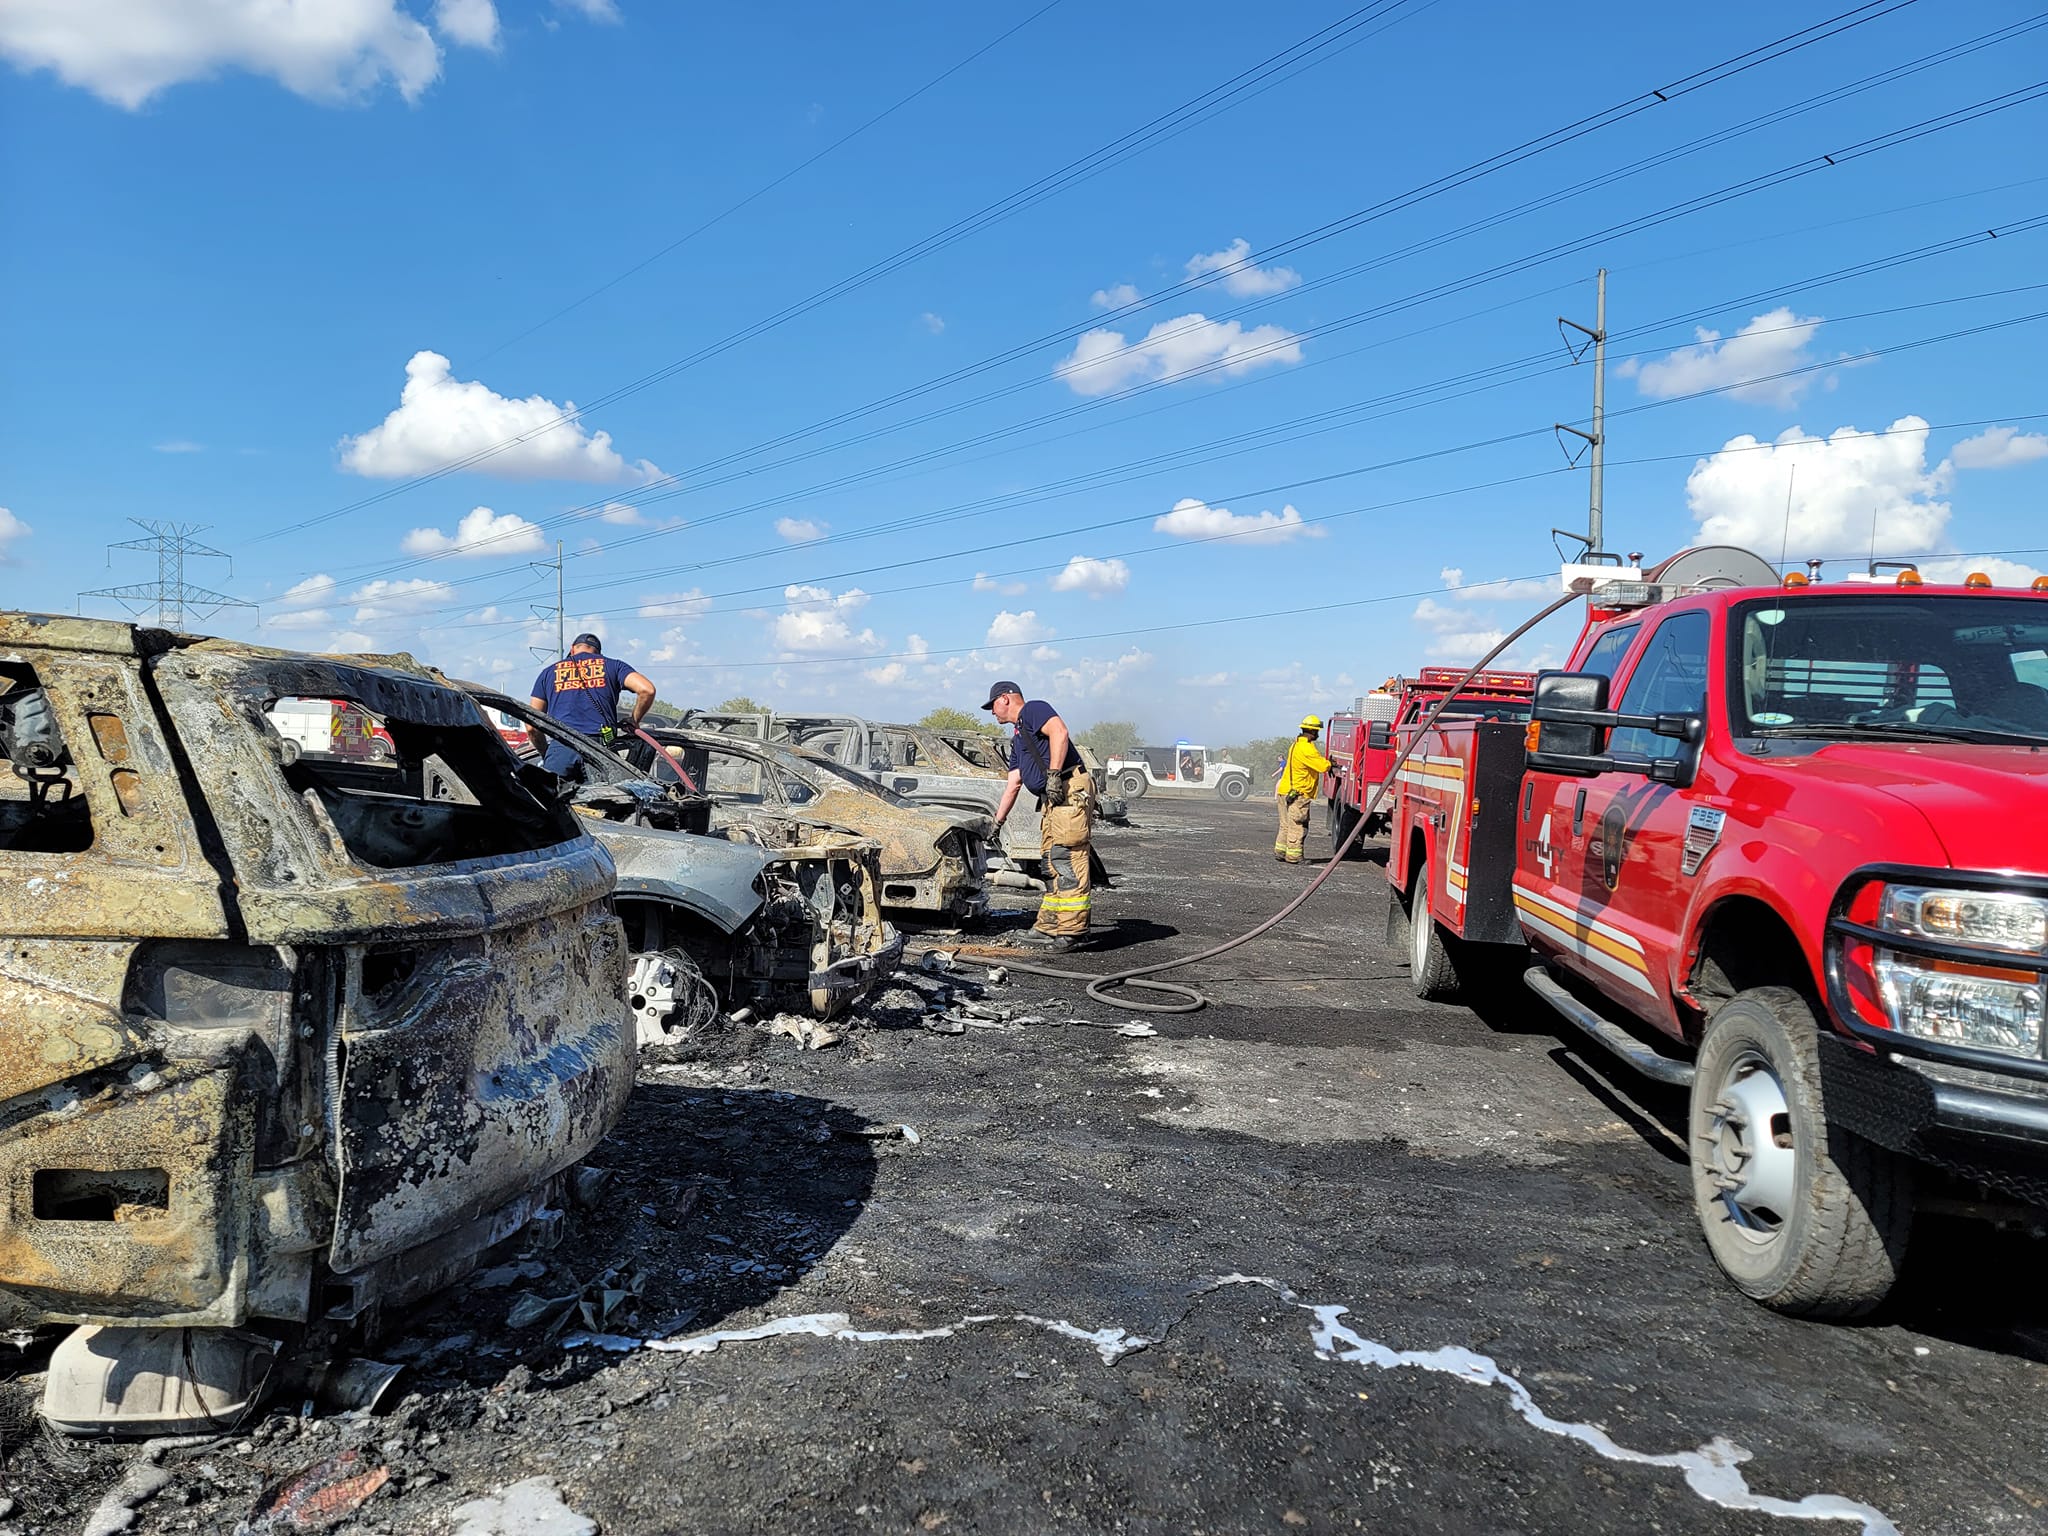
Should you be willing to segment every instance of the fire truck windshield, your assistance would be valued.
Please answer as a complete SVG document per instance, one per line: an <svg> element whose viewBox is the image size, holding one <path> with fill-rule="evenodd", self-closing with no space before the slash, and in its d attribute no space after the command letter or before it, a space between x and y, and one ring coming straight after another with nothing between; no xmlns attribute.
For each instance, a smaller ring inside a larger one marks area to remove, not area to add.
<svg viewBox="0 0 2048 1536"><path fill-rule="evenodd" d="M1737 735L2048 743L2048 604L2039 599L1887 592L1861 596L1778 597L1738 605L1730 614L1730 713Z"/></svg>

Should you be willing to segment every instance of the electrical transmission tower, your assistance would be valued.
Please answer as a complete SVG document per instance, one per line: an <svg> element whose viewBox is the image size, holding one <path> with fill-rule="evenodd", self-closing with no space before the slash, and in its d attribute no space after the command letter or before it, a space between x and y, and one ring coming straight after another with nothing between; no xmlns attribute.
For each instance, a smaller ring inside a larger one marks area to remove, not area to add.
<svg viewBox="0 0 2048 1536"><path fill-rule="evenodd" d="M555 559L550 562L530 562L531 567L538 571L552 570L556 578L556 599L553 606L533 605L532 610L535 618L542 621L552 616L557 632L557 642L554 650L550 652L539 646L529 647L533 654L543 660L556 659L566 655L566 608L564 590L563 542L558 539Z"/></svg>
<svg viewBox="0 0 2048 1536"><path fill-rule="evenodd" d="M187 557L218 558L231 561L230 555L198 542L196 537L206 527L131 517L130 521L146 531L146 537L109 545L109 564L112 550L142 550L156 553L158 574L155 581L81 592L78 598L102 598L119 603L133 616L153 615L157 627L182 630L188 618L203 619L226 608L252 608L256 606L213 590L188 584L184 576Z"/></svg>

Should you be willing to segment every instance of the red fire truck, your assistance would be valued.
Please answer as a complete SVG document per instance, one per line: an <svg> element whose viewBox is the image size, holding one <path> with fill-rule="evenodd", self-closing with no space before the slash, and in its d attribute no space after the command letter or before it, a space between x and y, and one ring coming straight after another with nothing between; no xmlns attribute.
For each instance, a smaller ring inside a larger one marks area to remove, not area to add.
<svg viewBox="0 0 2048 1536"><path fill-rule="evenodd" d="M1690 1090L1686 1143L1697 1213L1714 1259L1746 1294L1786 1313L1849 1317L1874 1308L1892 1286L1921 1200L1938 1193L2038 1225L2048 1204L2048 581L2014 592L1975 574L1959 587L1928 584L1913 570L1820 584L1737 550L1692 550L1642 574L1607 571L1566 670L1538 675L1530 726L1446 721L1427 733L1398 785L1388 868L1419 994L1441 996L1465 976L1512 967L1568 1024L1651 1078Z"/></svg>
<svg viewBox="0 0 2048 1536"><path fill-rule="evenodd" d="M1335 847L1341 846L1390 772L1397 754L1395 733L1420 721L1464 676L1464 668L1426 666L1413 678L1394 677L1358 701L1354 709L1333 714L1326 726L1325 753L1333 765L1324 782L1326 828ZM1444 719L1526 721L1535 677L1531 672L1489 671L1478 674L1444 711ZM1363 836L1376 837L1388 829L1393 803L1388 796L1372 814ZM1411 771L1422 771L1411 760Z"/></svg>

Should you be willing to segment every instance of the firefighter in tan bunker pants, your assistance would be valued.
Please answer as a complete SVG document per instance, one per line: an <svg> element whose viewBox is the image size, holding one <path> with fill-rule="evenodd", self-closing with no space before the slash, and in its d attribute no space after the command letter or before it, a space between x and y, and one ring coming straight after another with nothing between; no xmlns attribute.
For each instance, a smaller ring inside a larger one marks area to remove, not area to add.
<svg viewBox="0 0 2048 1536"><path fill-rule="evenodd" d="M1332 766L1316 745L1323 722L1314 714L1302 718L1299 735L1291 743L1279 773L1276 789L1278 800L1278 829L1275 846L1275 859L1296 865L1302 862L1305 837L1312 805L1323 774Z"/></svg>
<svg viewBox="0 0 2048 1536"><path fill-rule="evenodd" d="M1092 910L1091 830L1094 808L1094 781L1072 748L1068 729L1051 705L1039 700L1027 701L1016 682L996 682L983 708L1014 729L1010 752L1011 770L994 820L998 835L1020 792L1036 795L1041 812L1041 853L1050 879L1033 931L1033 939L1056 951L1070 950L1088 932Z"/></svg>

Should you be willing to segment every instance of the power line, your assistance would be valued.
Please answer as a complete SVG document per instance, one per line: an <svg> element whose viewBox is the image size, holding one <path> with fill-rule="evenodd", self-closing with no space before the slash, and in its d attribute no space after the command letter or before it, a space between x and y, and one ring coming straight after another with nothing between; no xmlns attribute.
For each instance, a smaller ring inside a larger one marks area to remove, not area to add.
<svg viewBox="0 0 2048 1536"><path fill-rule="evenodd" d="M896 570L1036 544L1072 539L1077 533L1129 526L1154 520L1156 514L1150 512L1091 525L1089 530L1068 529L993 542L982 546L805 579L801 585L815 585L855 578L885 570ZM1558 466L1441 491L1370 504L1302 519L1303 526L1315 527L1377 511L1390 510L1445 498L1545 479L1574 472L1570 466ZM1533 428L1508 436L1431 451L1406 458L1367 465L1251 494L1258 495L1393 468L1517 440L1531 440L1548 435L1545 428ZM1855 441L2044 419L2048 413L1999 415L1980 419L1853 433ZM1252 529L1158 544L1113 551L1095 558L1125 559L1242 539L1257 540L1266 530ZM1725 443L1717 447L1609 461L1615 467L1629 467L1700 459L1711 455L1766 451L1782 445L1767 442L1739 448ZM1652 409L1776 380L1828 364L1728 382L1728 384L1635 408L1630 411ZM774 591L782 582L721 592L691 594L685 601L701 603ZM956 577L871 592L871 596L956 586L965 578ZM635 611L647 605L643 602L618 608L596 610L596 616L610 616ZM815 603L789 603L788 612L830 605L823 600ZM1062 568L1058 564L1004 573L1015 575ZM1239 496L1218 496L1216 501L1237 500ZM2047 310L2028 319L2048 318Z"/></svg>
<svg viewBox="0 0 2048 1536"><path fill-rule="evenodd" d="M833 536L806 548L858 541L1019 508L1202 463L1431 406L1566 370L1546 352L1476 369L1406 389L1257 428L1190 449L1155 455ZM785 552L787 545L733 554L590 584L584 590L592 592L730 565ZM1900 305L1836 317L1838 323L2040 291L2044 284L2028 285ZM1845 365L1842 358L1830 358L1765 377L1737 380L1708 390L1617 411L1623 416L1788 377ZM1866 273L1953 247L1954 241L1938 243L1824 274L1795 288ZM1897 344L1882 351L1902 352L2024 322L2034 317L2022 316ZM1293 492L1332 476L1213 494L1207 500L1217 503ZM1618 337L1635 336L1713 316L1727 305L1716 304L1616 333ZM1086 528L1061 530L1043 537L1066 538L1153 517L1147 513L1125 520L1091 522ZM1004 542L895 564L922 564L931 559L964 557L1025 540ZM823 583L869 573L868 568L802 578L807 583ZM1340 472L1336 478L1410 463L1406 459ZM1735 301L1745 304L1782 295L1766 290ZM2012 228L2027 229L2048 226L2048 214ZM1750 333L1755 337L1803 327L1797 324ZM480 573L463 581L496 580L503 572ZM1618 353L1619 358L1646 356L1662 348ZM1533 427L1510 438L1544 435ZM460 610L437 606L422 613L442 613ZM1861 355L1879 356L1879 348Z"/></svg>
<svg viewBox="0 0 2048 1536"><path fill-rule="evenodd" d="M902 458L724 511L691 524L694 528L877 480L904 469L1047 424L1100 409L1226 369L1239 368L1260 355L1339 333L1509 275L1563 259L1599 245L1868 155L1938 130L2027 103L2048 94L2046 81L1898 129L1678 203L1542 250L1295 333L1267 346L1244 351L1096 400L1074 405ZM706 481L693 478L704 470L739 461L758 449L725 456L600 503L589 503L542 521L545 528L582 520L602 508L619 502L639 508L678 495L690 495L869 441L875 438L1038 386L1034 378L888 426ZM609 550L629 547L676 531L664 528L612 541ZM2013 229L1986 231L1964 237L1957 243L1976 243L2033 228L2034 220ZM1437 241L1425 241L1397 255L1415 254L1431 248ZM2048 26L2048 13L2021 25ZM413 562L399 562L385 570L408 569ZM777 441L790 441L803 433L792 433ZM1354 269L1354 273L1381 263L1377 261ZM834 420L866 413L864 408Z"/></svg>
<svg viewBox="0 0 2048 1536"><path fill-rule="evenodd" d="M623 271L478 356L474 362L482 363L533 335L695 240L902 110L1025 29L1057 7L1063 0L1050 0L937 75L805 159Z"/></svg>
<svg viewBox="0 0 2048 1536"><path fill-rule="evenodd" d="M1063 643L1076 644L1115 639L1136 639L1151 635L1342 611L1417 598L1469 594L1488 588L1549 578L1550 570L1529 574L1464 583L1455 588L1442 587L1242 614L1058 637ZM896 660L927 660L933 657L1027 648L1046 643L1041 639L1008 642L989 642L953 647L926 647L920 650L827 657L784 657L756 660L669 664L669 671L710 671L736 668L783 667L794 665L867 664ZM1968 559L2008 553L2038 553L2042 550L1986 551L1923 558ZM1620 465L1665 461L1699 455L1685 454L1610 462ZM2048 418L2048 412L1988 419L1997 421L2030 420ZM1722 449L1715 452L1763 451L1779 445L1758 443L1749 449ZM1563 472L1552 470L1521 478L1535 478ZM1884 432L1855 435L1877 437L1894 434ZM1898 429L1912 433L1935 428ZM1975 422L1948 426L1981 425Z"/></svg>
<svg viewBox="0 0 2048 1536"><path fill-rule="evenodd" d="M1181 117L1235 97L1263 79L1408 2L1383 0L1361 9L1118 140L857 273L585 404L579 415L649 388L942 248L1061 190L1088 167L1123 159ZM1537 137L1404 193L1343 217L1245 260L1268 260L1455 188L1614 124L1905 8L1916 0L1870 0L1858 6ZM258 536L263 541L301 530L405 493L482 461L571 420L565 415L349 504ZM1169 293L1187 291L1230 276L1236 266L1176 285ZM1135 308L1159 302L1156 294Z"/></svg>
<svg viewBox="0 0 2048 1536"><path fill-rule="evenodd" d="M1223 110L1260 81L1334 45L1339 39L1413 0L1376 0L1110 143L861 270L646 375L592 399L581 411L599 408L650 387L892 273L1056 194L1088 172L1128 159L1157 140ZM331 512L257 536L270 539L387 500L452 474L572 420L565 412L551 420ZM1896 9L1915 0L1881 0Z"/></svg>

